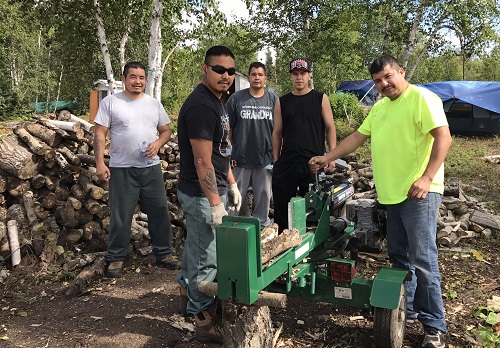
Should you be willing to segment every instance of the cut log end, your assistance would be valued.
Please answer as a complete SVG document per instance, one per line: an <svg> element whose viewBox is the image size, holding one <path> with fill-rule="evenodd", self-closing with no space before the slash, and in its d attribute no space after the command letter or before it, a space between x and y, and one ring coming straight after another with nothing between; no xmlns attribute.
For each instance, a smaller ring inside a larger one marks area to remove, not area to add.
<svg viewBox="0 0 500 348"><path fill-rule="evenodd" d="M267 291L260 291L257 299L252 305L259 306L266 306L278 308L285 308L287 301L287 296L284 294L265 292ZM198 284L198 290L208 295L217 296L218 290L218 284L214 282L209 282L203 281Z"/></svg>

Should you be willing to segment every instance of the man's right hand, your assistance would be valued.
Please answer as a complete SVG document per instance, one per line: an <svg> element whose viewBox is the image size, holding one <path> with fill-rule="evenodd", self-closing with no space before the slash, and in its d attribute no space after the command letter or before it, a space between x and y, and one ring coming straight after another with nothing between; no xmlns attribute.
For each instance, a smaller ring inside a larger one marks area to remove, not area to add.
<svg viewBox="0 0 500 348"><path fill-rule="evenodd" d="M212 228L222 223L222 217L228 215L227 211L225 210L223 202L219 204L211 207L212 224Z"/></svg>
<svg viewBox="0 0 500 348"><path fill-rule="evenodd" d="M96 165L96 174L100 180L107 181L110 179L110 171L108 167L104 164L100 164L102 165Z"/></svg>
<svg viewBox="0 0 500 348"><path fill-rule="evenodd" d="M328 163L326 156L314 156L316 157L312 157L308 163L313 173L317 173L320 169L324 168Z"/></svg>

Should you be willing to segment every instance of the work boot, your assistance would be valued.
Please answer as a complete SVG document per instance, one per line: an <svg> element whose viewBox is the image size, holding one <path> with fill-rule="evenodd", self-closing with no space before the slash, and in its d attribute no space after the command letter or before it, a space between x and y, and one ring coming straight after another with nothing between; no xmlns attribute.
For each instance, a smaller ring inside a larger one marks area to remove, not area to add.
<svg viewBox="0 0 500 348"><path fill-rule="evenodd" d="M123 261L111 261L113 262L108 262L106 270L106 276L110 278L117 278L121 276L122 274L123 265Z"/></svg>
<svg viewBox="0 0 500 348"><path fill-rule="evenodd" d="M178 305L179 305L178 312L183 315L187 315L187 305L189 301L188 292L187 288L184 287L179 285L179 292L180 292L179 296Z"/></svg>
<svg viewBox="0 0 500 348"><path fill-rule="evenodd" d="M156 259L156 264L161 267L166 268L172 270L177 270L181 268L181 264L177 258L177 257L173 255L169 255L160 260Z"/></svg>
<svg viewBox="0 0 500 348"><path fill-rule="evenodd" d="M195 335L195 339L200 342L207 343L214 343L223 344L222 329L220 325L220 320L216 317L217 306L217 302L206 309L195 315L196 324Z"/></svg>

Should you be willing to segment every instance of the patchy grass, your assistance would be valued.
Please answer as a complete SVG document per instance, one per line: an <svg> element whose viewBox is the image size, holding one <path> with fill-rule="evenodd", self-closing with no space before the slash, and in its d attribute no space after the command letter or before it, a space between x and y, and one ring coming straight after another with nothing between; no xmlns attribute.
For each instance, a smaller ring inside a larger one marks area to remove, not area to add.
<svg viewBox="0 0 500 348"><path fill-rule="evenodd" d="M500 155L500 136L476 137L471 137L453 136L453 142L445 162L445 174L447 179L454 178L458 178L464 184L471 185L481 189L481 197L475 197L481 200L487 202L490 209L500 212L500 165L486 162L483 157L489 155Z"/></svg>

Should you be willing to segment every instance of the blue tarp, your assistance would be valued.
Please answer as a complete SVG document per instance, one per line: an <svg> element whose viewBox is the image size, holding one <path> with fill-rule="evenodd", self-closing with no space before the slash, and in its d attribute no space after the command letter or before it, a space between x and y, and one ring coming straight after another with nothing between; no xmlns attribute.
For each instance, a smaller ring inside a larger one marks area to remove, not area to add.
<svg viewBox="0 0 500 348"><path fill-rule="evenodd" d="M447 81L445 82L436 82L418 85L430 90L439 96L443 102L455 99L458 102L465 102L500 114L500 82L463 81Z"/></svg>
<svg viewBox="0 0 500 348"><path fill-rule="evenodd" d="M470 134L500 134L500 82L460 81L449 81L445 82L437 82L419 85L430 90L439 96L443 103L443 107L447 117L450 129L453 133Z"/></svg>
<svg viewBox="0 0 500 348"><path fill-rule="evenodd" d="M337 89L337 91L348 92L352 93L356 95L360 101L364 102L369 105L373 105L375 100L375 96L378 92L374 85L374 82L371 80L353 80L351 81L345 81L341 82L341 83ZM361 100L364 96L366 100Z"/></svg>

